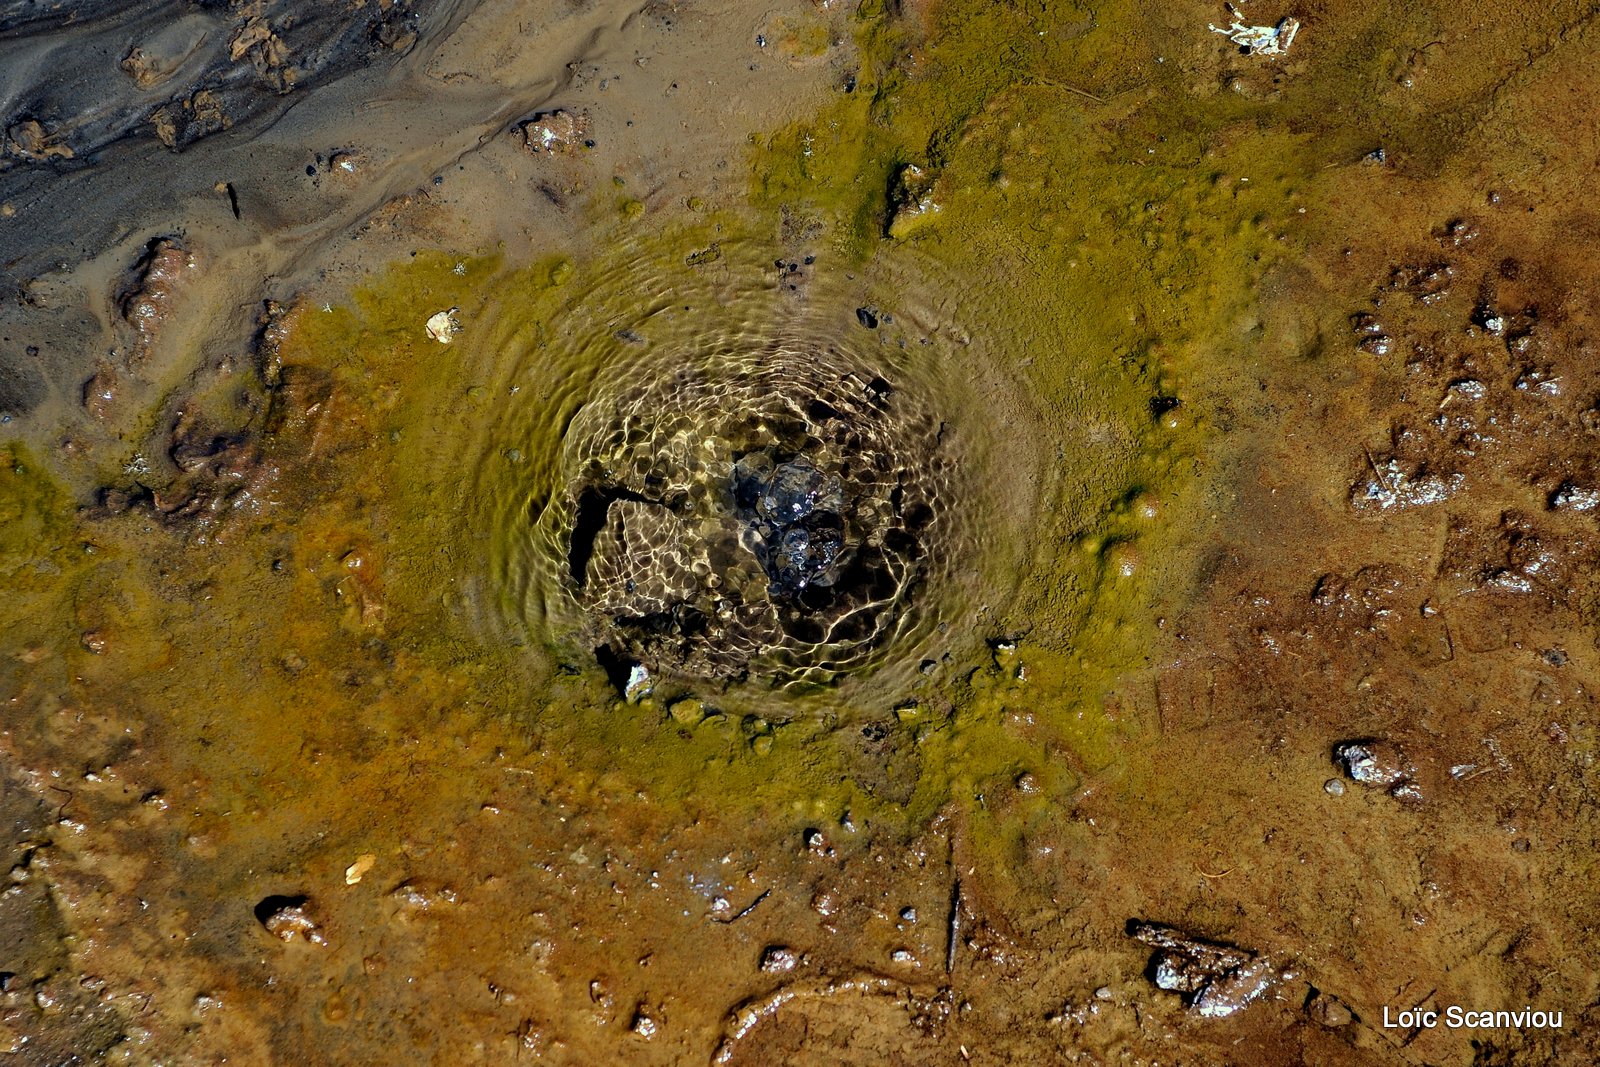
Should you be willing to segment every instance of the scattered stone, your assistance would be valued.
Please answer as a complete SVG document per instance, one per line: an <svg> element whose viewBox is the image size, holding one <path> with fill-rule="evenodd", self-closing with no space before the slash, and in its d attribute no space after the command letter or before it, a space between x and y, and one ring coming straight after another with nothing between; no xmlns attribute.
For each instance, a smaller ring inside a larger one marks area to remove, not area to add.
<svg viewBox="0 0 1600 1067"><path fill-rule="evenodd" d="M311 944L326 945L327 940L320 927L311 914L309 898L302 896L275 896L265 897L254 909L256 917L269 934L287 943L298 937Z"/></svg>
<svg viewBox="0 0 1600 1067"><path fill-rule="evenodd" d="M451 886L411 879L407 879L390 892L390 896L408 910L421 912L431 910L441 905L452 905L458 903L458 895Z"/></svg>
<svg viewBox="0 0 1600 1067"><path fill-rule="evenodd" d="M330 176L339 179L354 180L366 172L369 165L369 158L365 152L353 148L334 151L328 158L327 169Z"/></svg>
<svg viewBox="0 0 1600 1067"><path fill-rule="evenodd" d="M1363 476L1352 488L1350 503L1357 510L1395 510L1441 503L1460 491L1466 478L1460 471L1433 471L1424 463L1415 464L1409 469L1395 456L1378 459L1367 456L1371 477Z"/></svg>
<svg viewBox="0 0 1600 1067"><path fill-rule="evenodd" d="M372 869L376 861L376 856L372 854L362 854L346 869L345 880L347 885L354 885L359 883L364 875Z"/></svg>
<svg viewBox="0 0 1600 1067"><path fill-rule="evenodd" d="M580 145L584 143L589 124L587 118L564 110L558 110L551 112L538 114L520 126L526 148L533 153L571 153Z"/></svg>
<svg viewBox="0 0 1600 1067"><path fill-rule="evenodd" d="M73 159L75 154L71 148L60 143L55 136L48 134L37 120L26 120L10 126L4 145L6 152L31 162L53 159Z"/></svg>
<svg viewBox="0 0 1600 1067"><path fill-rule="evenodd" d="M249 19L236 33L230 43L230 58L235 61L245 58L254 51L259 51L261 60L269 66L282 66L287 58L287 48L265 19L258 16Z"/></svg>
<svg viewBox="0 0 1600 1067"><path fill-rule="evenodd" d="M1396 799L1411 803L1420 803L1423 799L1420 788L1413 781L1404 781L1391 788L1390 795Z"/></svg>
<svg viewBox="0 0 1600 1067"><path fill-rule="evenodd" d="M153 240L135 266L119 300L123 319L135 330L139 356L148 350L161 326L168 319L182 283L196 268L195 258L176 237L162 237Z"/></svg>
<svg viewBox="0 0 1600 1067"><path fill-rule="evenodd" d="M630 1025L631 1032L642 1038L648 1040L654 1037L658 1031L659 1025L655 1019L649 1014L644 1005L640 1004L635 1010Z"/></svg>
<svg viewBox="0 0 1600 1067"><path fill-rule="evenodd" d="M460 322L455 318L460 308L453 307L437 312L428 318L425 324L426 334L436 341L442 344L451 344L456 333L460 331Z"/></svg>
<svg viewBox="0 0 1600 1067"><path fill-rule="evenodd" d="M696 267L706 265L720 260L722 256L719 243L713 241L708 247L690 253L686 256L684 261L687 266Z"/></svg>
<svg viewBox="0 0 1600 1067"><path fill-rule="evenodd" d="M260 457L254 443L247 434L219 433L204 419L184 414L171 431L168 455L178 469L187 474L199 473L215 478L243 481L258 464Z"/></svg>
<svg viewBox="0 0 1600 1067"><path fill-rule="evenodd" d="M1224 35L1246 54L1276 57L1287 53L1300 27L1299 21L1292 17L1285 17L1274 26L1247 26L1235 19L1226 29L1212 24L1207 27L1212 31Z"/></svg>
<svg viewBox="0 0 1600 1067"><path fill-rule="evenodd" d="M1324 782L1323 788L1328 795L1337 797L1342 795L1346 792L1343 780L1336 778L1331 778Z"/></svg>
<svg viewBox="0 0 1600 1067"><path fill-rule="evenodd" d="M1326 1028L1334 1029L1349 1025L1355 1017L1347 1006L1336 997L1324 992L1317 992L1307 1005L1307 1012L1311 1019Z"/></svg>
<svg viewBox="0 0 1600 1067"><path fill-rule="evenodd" d="M693 726L699 724L706 716L704 704L699 700L691 698L685 698L674 702L668 708L669 715L680 724L687 726Z"/></svg>
<svg viewBox="0 0 1600 1067"><path fill-rule="evenodd" d="M1203 1018L1224 1018L1236 1013L1284 977L1272 962L1264 958L1258 958L1250 961L1231 973L1220 977L1203 988L1191 1006Z"/></svg>
<svg viewBox="0 0 1600 1067"><path fill-rule="evenodd" d="M760 962L760 970L765 973L772 974L786 973L793 970L800 962L800 957L792 948L782 945L774 945L766 947L762 954Z"/></svg>
<svg viewBox="0 0 1600 1067"><path fill-rule="evenodd" d="M651 694L654 685L648 670L641 664L635 664L630 667L629 675L624 688L624 696L628 703L637 704Z"/></svg>
<svg viewBox="0 0 1600 1067"><path fill-rule="evenodd" d="M1342 768L1350 779L1368 787L1385 789L1398 799L1415 801L1421 799L1421 793L1414 781L1415 769L1398 746L1391 742L1379 740L1353 740L1335 745L1333 752L1334 761Z"/></svg>
<svg viewBox="0 0 1600 1067"><path fill-rule="evenodd" d="M175 71L175 66L168 57L153 54L138 46L133 46L119 64L119 68L132 79L140 90L148 90L170 77Z"/></svg>
<svg viewBox="0 0 1600 1067"><path fill-rule="evenodd" d="M1464 218L1454 218L1445 223L1438 233L1438 237L1441 243L1459 247L1470 243L1479 236L1480 230L1476 224Z"/></svg>
<svg viewBox="0 0 1600 1067"><path fill-rule="evenodd" d="M1151 961L1150 976L1156 987L1184 995L1190 1008L1203 1017L1222 1018L1236 1013L1278 982L1292 977L1292 973L1264 956L1223 943L1207 941L1159 924L1131 921L1127 930L1130 936L1156 949Z"/></svg>
<svg viewBox="0 0 1600 1067"><path fill-rule="evenodd" d="M1565 480L1552 495L1549 501L1550 508L1554 510L1581 511L1590 511L1600 506L1600 493L1594 489L1580 486Z"/></svg>
<svg viewBox="0 0 1600 1067"><path fill-rule="evenodd" d="M941 210L941 206L934 196L935 177L916 164L907 164L900 169L895 179L890 196L891 219L887 229L888 235L896 239L904 239Z"/></svg>
<svg viewBox="0 0 1600 1067"><path fill-rule="evenodd" d="M1421 304L1430 305L1437 303L1448 295L1455 272L1454 266L1446 262L1420 262L1393 267L1384 289L1388 292L1406 293Z"/></svg>
<svg viewBox="0 0 1600 1067"><path fill-rule="evenodd" d="M83 406L88 414L95 419L106 420L112 415L119 385L119 377L115 369L108 365L102 365L93 376L84 384L82 400Z"/></svg>
<svg viewBox="0 0 1600 1067"><path fill-rule="evenodd" d="M828 838L821 830L813 828L806 831L803 836L803 842L806 849L814 855L821 857L829 857L834 854L834 850Z"/></svg>
<svg viewBox="0 0 1600 1067"><path fill-rule="evenodd" d="M223 100L211 90L201 90L185 98L158 109L150 115L150 121L158 139L169 148L178 149L204 137L220 132L231 126L233 119L224 107Z"/></svg>

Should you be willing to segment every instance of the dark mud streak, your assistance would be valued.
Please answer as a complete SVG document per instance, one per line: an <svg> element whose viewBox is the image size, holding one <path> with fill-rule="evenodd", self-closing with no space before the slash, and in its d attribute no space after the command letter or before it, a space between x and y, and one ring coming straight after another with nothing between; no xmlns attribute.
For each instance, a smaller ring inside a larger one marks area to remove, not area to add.
<svg viewBox="0 0 1600 1067"><path fill-rule="evenodd" d="M74 158L43 161L0 158L0 202L9 202L31 225L0 227L0 263L9 279L20 281L92 256L128 232L131 220L171 216L188 200L213 197L219 176L237 190L249 189L251 201L261 203L252 232L277 219L290 243L314 247L322 236L356 224L390 198L414 188L414 173L454 166L489 143L512 121L570 83L571 75L540 80L534 88L514 95L437 93L441 85L425 74L428 65L477 6L475 0L434 5L417 13L419 41L403 50L386 51L364 31L351 41L337 40L314 74L282 94L265 85L229 89L242 102L222 101L229 126L169 149L154 137L149 117L159 108L208 87L198 81L116 103L117 93L132 82L112 64L31 81L23 66L7 62L8 47L0 41L0 128L27 118L40 118L47 135L59 128ZM379 102L386 110L362 128L364 137L383 136L382 129L411 129L414 142L422 126L404 120L414 110L449 140L438 145L422 132L422 149L399 153L366 180L360 196L340 202L307 187L298 170L278 168L289 161L289 144L330 147L350 140L353 113L363 102ZM86 105L52 97L60 82L83 83L94 78L109 79L103 89L117 120L93 136L70 133ZM611 20L583 35L584 47L568 59L580 63L606 36ZM231 62L224 47L219 62L255 78L249 58ZM76 24L52 31L72 43L85 31ZM293 115L296 123L273 142L265 138ZM225 47L236 27L219 25L213 32ZM43 47L37 37L13 43L11 51ZM471 138L463 148L452 143L464 130ZM454 114L458 122L440 123L441 110ZM294 260L278 266L283 274L294 268Z"/></svg>
<svg viewBox="0 0 1600 1067"><path fill-rule="evenodd" d="M248 21L242 12L190 8L176 21L169 4L124 4L102 18L53 20L38 31L0 42L0 70L11 74L2 78L7 126L23 118L35 119L73 153L71 158L50 161L48 170L90 168L107 147L128 137L155 138L148 124L157 113L169 115L174 148L214 134L228 134L233 126L260 113L278 111L283 101L361 70L385 56L382 29L391 22L409 22L414 16L401 4L380 14L375 6L296 6L282 1L256 10ZM156 43L170 28L187 29L194 38L166 75L158 73L144 87L115 61L135 54L142 43L157 49L153 62L167 60ZM246 25L268 28L284 51L278 62L259 62L247 51L234 57ZM202 117L200 107L188 106L204 93L219 104L218 121Z"/></svg>
<svg viewBox="0 0 1600 1067"><path fill-rule="evenodd" d="M44 400L48 392L43 380L34 366L38 356L25 351L20 354L0 353L0 417L21 415L30 412Z"/></svg>
<svg viewBox="0 0 1600 1067"><path fill-rule="evenodd" d="M959 938L961 899L961 883L959 878L952 881L947 918L947 935L944 967L946 975L952 973L954 967Z"/></svg>
<svg viewBox="0 0 1600 1067"><path fill-rule="evenodd" d="M712 917L712 921L724 925L731 924L740 920L752 913L772 892L770 888L763 891L740 911L726 918Z"/></svg>

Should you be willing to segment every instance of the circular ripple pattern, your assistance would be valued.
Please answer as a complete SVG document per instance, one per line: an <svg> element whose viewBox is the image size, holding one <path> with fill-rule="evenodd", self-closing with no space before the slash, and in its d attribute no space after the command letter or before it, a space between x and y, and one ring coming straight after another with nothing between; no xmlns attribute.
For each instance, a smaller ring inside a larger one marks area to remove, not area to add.
<svg viewBox="0 0 1600 1067"><path fill-rule="evenodd" d="M430 480L460 486L459 508L441 531L440 556L461 555L460 583L439 593L489 638L530 652L529 663L563 676L603 667L616 687L626 688L636 665L648 669L660 699L713 694L718 710L779 721L810 712L854 715L901 705L914 689L984 652L986 636L1017 629L1005 612L1045 538L1035 529L1062 450L1089 451L1092 419L1047 427L1012 355L1033 343L1016 323L991 323L985 294L903 250L849 271L798 255L775 265L770 243L724 231L712 242L653 236L619 247L570 278L536 269L507 277L484 307L464 307L458 382L469 424L445 436L452 450L428 457Z"/></svg>
<svg viewBox="0 0 1600 1067"><path fill-rule="evenodd" d="M865 662L909 622L921 586L946 565L953 538L952 462L941 446L944 424L910 383L831 344L770 340L752 349L721 345L675 353L670 360L642 359L595 389L566 431L561 458L561 486L549 524L559 581L590 618L598 656L614 670L636 662L658 671L717 679L741 679L753 669L820 682Z"/></svg>

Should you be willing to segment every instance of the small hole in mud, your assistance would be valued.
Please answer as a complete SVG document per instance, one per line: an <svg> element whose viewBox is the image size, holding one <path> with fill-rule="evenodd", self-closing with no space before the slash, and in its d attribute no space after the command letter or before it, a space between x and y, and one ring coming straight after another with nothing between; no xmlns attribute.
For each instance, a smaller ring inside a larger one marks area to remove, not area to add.
<svg viewBox="0 0 1600 1067"><path fill-rule="evenodd" d="M1164 395L1158 395L1150 399L1149 406L1152 417L1157 418L1181 406L1181 401L1176 397Z"/></svg>
<svg viewBox="0 0 1600 1067"><path fill-rule="evenodd" d="M274 894L264 898L254 906L253 912L256 919L265 927L271 917L285 910L303 907L309 899L305 894L291 895L278 895Z"/></svg>
<svg viewBox="0 0 1600 1067"><path fill-rule="evenodd" d="M633 667L637 665L637 661L631 660L621 656L608 646L600 645L593 650L597 662L606 675L609 682L619 693L625 694Z"/></svg>
<svg viewBox="0 0 1600 1067"><path fill-rule="evenodd" d="M792 348L775 344L731 352L681 353L685 366L624 369L574 416L564 443L565 492L555 502L558 539L546 561L564 596L590 620L585 642L620 692L637 666L652 676L740 679L753 663L781 683L800 677L823 683L870 659L899 632L929 578L940 568L954 533L946 522L956 493L942 425L906 381L894 380L821 341ZM875 327L890 317L863 305L862 325ZM768 260L786 271L799 270L799 260Z"/></svg>

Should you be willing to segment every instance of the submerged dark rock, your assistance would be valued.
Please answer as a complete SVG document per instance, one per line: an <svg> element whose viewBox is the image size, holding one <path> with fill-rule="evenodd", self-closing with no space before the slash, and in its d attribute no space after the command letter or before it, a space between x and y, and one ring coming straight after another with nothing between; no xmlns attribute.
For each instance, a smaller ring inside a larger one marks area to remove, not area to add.
<svg viewBox="0 0 1600 1067"><path fill-rule="evenodd" d="M746 677L755 663L822 681L886 643L943 543L936 532L947 508L948 461L940 448L940 422L884 374L845 364L837 354L774 351L730 359L727 365L675 367L653 378L619 386L619 396L588 405L569 436L570 479L562 521L567 589L593 621L592 645L654 671L720 679Z"/></svg>
<svg viewBox="0 0 1600 1067"><path fill-rule="evenodd" d="M1158 988L1182 994L1195 1014L1210 1018L1222 1018L1236 1013L1291 974L1263 955L1222 942L1206 940L1165 925L1134 920L1128 923L1127 934L1156 950L1150 961L1148 976Z"/></svg>

